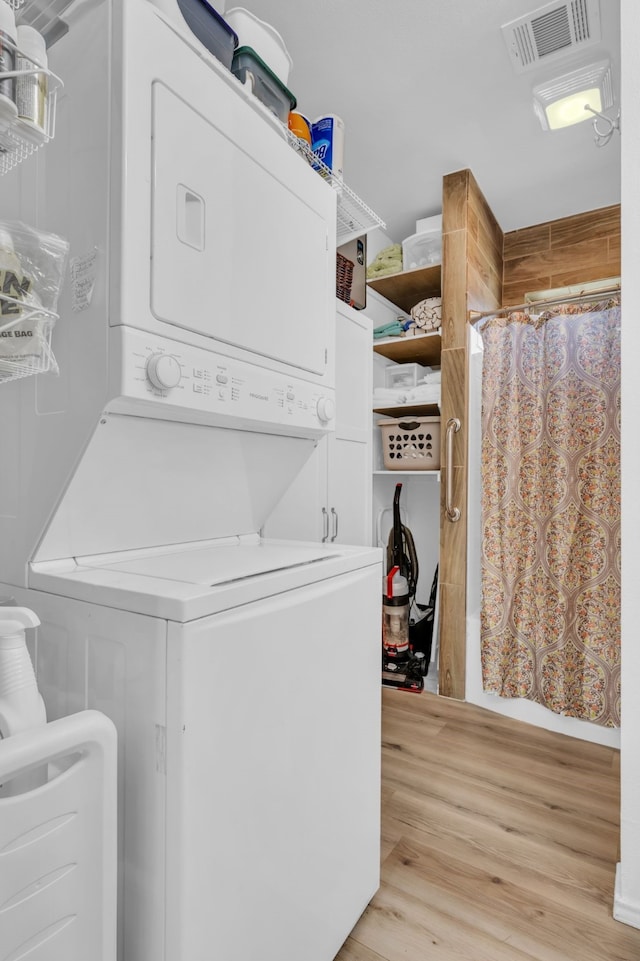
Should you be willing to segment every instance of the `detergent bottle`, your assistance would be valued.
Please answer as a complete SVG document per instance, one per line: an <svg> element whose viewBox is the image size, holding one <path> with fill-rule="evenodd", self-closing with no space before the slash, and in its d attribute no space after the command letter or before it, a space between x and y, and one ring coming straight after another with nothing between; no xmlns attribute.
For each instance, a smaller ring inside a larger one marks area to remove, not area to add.
<svg viewBox="0 0 640 961"><path fill-rule="evenodd" d="M409 592L407 579L400 574L399 566L393 566L383 581L383 627L382 631L383 647L386 657L393 660L401 660L408 657L409 645Z"/></svg>
<svg viewBox="0 0 640 961"><path fill-rule="evenodd" d="M37 616L30 609L15 607L0 607L0 735L2 739L46 725L46 712L44 703L37 686L34 670L26 644L25 629L38 626L40 622ZM0 785L0 796L20 794L47 782L47 768L40 768L15 778L7 784Z"/></svg>
<svg viewBox="0 0 640 961"><path fill-rule="evenodd" d="M40 622L36 614L26 608L14 607L0 607L0 736L4 738L46 724L46 713L44 703L37 686L34 670L26 644L25 629L38 626Z"/></svg>

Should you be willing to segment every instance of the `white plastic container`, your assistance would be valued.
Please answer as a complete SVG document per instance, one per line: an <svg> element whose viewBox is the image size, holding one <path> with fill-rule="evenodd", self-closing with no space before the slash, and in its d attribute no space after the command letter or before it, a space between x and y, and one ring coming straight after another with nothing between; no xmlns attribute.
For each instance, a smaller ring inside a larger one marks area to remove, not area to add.
<svg viewBox="0 0 640 961"><path fill-rule="evenodd" d="M292 68L292 61L282 38L276 29L269 24L261 20L248 10L241 7L234 7L224 12L224 20L238 36L238 47L248 46L253 49L283 84L287 87L290 72Z"/></svg>
<svg viewBox="0 0 640 961"><path fill-rule="evenodd" d="M403 261L403 270L408 270L440 264L442 259L442 237L441 230L433 230L410 236L402 241Z"/></svg>
<svg viewBox="0 0 640 961"><path fill-rule="evenodd" d="M47 128L47 115L48 79L46 72L26 73L16 80L16 102L19 119L45 133ZM43 36L33 27L25 25L17 27L17 39L18 51L16 57L16 71L31 71L37 66L48 68L46 43Z"/></svg>
<svg viewBox="0 0 640 961"><path fill-rule="evenodd" d="M3 0L0 4L0 74L15 71L15 49L17 45L17 33L13 9ZM16 86L15 77L6 79L0 79L0 125L5 127L12 124L17 117L18 113L15 101L15 92Z"/></svg>
<svg viewBox="0 0 640 961"><path fill-rule="evenodd" d="M14 607L0 607L0 736L2 740L47 726L45 705L39 692L32 663L26 644L25 629L38 626L40 622L36 614L29 609ZM15 796L38 787L47 782L47 767L39 766L0 784L0 798Z"/></svg>
<svg viewBox="0 0 640 961"><path fill-rule="evenodd" d="M0 795L0 849L3 855L0 876L0 903L5 907L0 925L2 958L114 961L117 956L117 881L118 877L117 814L117 736L115 726L105 715L91 709L58 719L39 729L0 741L0 782L11 785L25 778L24 769L65 771L63 776L51 777L43 790L22 791L22 797Z"/></svg>
<svg viewBox="0 0 640 961"><path fill-rule="evenodd" d="M46 713L44 703L37 686L34 670L26 644L25 629L38 626L40 622L36 614L28 609L16 607L0 607L0 735L4 738L46 724Z"/></svg>
<svg viewBox="0 0 640 961"><path fill-rule="evenodd" d="M404 364L392 364L385 367L385 388L392 389L397 389L414 388L431 369L416 363L408 363Z"/></svg>
<svg viewBox="0 0 640 961"><path fill-rule="evenodd" d="M442 231L442 214L440 214L429 217L416 220L416 234L420 234L425 232Z"/></svg>

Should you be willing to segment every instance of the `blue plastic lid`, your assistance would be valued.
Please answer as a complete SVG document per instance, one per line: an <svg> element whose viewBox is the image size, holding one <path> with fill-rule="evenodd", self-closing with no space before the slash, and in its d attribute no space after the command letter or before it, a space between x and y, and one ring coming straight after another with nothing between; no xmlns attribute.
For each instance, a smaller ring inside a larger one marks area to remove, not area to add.
<svg viewBox="0 0 640 961"><path fill-rule="evenodd" d="M211 4L208 0L196 0L199 4L205 8L209 14L211 14L218 23L233 40L233 47L234 49L238 47L239 39L235 32L218 12ZM182 12L184 7L190 5L188 0L178 0L178 4ZM193 1L191 0L191 6Z"/></svg>

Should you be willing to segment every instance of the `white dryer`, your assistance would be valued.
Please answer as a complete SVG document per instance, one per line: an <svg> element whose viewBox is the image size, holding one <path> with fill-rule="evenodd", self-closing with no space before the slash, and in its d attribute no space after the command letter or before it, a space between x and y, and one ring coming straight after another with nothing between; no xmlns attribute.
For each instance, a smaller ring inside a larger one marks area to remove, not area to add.
<svg viewBox="0 0 640 961"><path fill-rule="evenodd" d="M7 414L0 428L5 469L0 472L0 592L37 611L41 621L33 656L50 720L90 707L111 716L119 733L119 961L331 961L379 883L380 621L381 552L377 549L267 541L260 534L264 521L334 420L335 194L289 146L265 109L189 35L146 0L91 0L71 4L48 61L65 82L56 137L13 189L1 192L5 211L70 239L72 262L84 268L82 298L72 282L64 288L54 342L61 378L2 385Z"/></svg>

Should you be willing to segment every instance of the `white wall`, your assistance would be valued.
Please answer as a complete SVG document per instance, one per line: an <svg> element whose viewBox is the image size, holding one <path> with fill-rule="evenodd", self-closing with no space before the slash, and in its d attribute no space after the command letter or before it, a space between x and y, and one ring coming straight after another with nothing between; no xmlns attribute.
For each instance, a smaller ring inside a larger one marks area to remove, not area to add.
<svg viewBox="0 0 640 961"><path fill-rule="evenodd" d="M640 281L638 270L640 258L640 177L638 171L640 152L640 112L636 103L640 86L640 11L637 0L621 0L622 82L622 101L624 108L622 147L622 248L623 299L622 362L622 519L622 714L621 857L616 879L614 917L640 928L640 644L638 640L640 556L640 499L638 495L640 472L640 447L634 413L640 411L640 380L637 373L640 350Z"/></svg>

